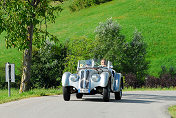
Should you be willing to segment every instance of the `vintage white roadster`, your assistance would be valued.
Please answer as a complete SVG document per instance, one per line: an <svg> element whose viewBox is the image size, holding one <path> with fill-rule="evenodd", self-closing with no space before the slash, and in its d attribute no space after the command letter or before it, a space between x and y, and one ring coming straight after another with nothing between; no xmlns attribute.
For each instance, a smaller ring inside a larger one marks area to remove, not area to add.
<svg viewBox="0 0 176 118"><path fill-rule="evenodd" d="M110 92L113 92L116 100L120 100L122 96L123 82L123 78L121 74L122 73L117 73L116 71L112 69L113 67L111 62L109 61L108 60L107 66L102 66L100 65L100 61L94 60L79 60L78 63L77 72L76 74L72 74L69 72L65 72L62 77L63 95L63 97L65 101L69 101L70 100L70 96L72 93L76 93L76 97L79 99L81 99L85 93L87 95L102 94L103 96L103 100L107 102L108 101L110 100Z"/></svg>

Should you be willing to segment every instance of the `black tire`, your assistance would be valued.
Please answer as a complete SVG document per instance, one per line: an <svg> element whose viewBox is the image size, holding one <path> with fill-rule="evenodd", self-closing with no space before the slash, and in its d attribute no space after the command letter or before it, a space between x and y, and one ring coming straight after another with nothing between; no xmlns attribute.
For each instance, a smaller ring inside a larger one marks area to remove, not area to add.
<svg viewBox="0 0 176 118"><path fill-rule="evenodd" d="M76 93L77 100L78 99L82 99L83 95L82 93Z"/></svg>
<svg viewBox="0 0 176 118"><path fill-rule="evenodd" d="M107 86L103 88L103 101L108 102L109 102L110 96L110 84L109 82Z"/></svg>
<svg viewBox="0 0 176 118"><path fill-rule="evenodd" d="M122 89L118 92L113 93L115 94L115 100L121 100L122 96Z"/></svg>
<svg viewBox="0 0 176 118"><path fill-rule="evenodd" d="M65 86L67 87L63 87L63 97L65 101L69 101L70 99L70 91L69 87Z"/></svg>

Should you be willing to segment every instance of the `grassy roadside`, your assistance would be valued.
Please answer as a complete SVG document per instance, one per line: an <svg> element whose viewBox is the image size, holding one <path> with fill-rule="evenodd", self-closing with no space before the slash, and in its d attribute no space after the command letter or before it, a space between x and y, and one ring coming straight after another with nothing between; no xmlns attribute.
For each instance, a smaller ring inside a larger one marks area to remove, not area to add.
<svg viewBox="0 0 176 118"><path fill-rule="evenodd" d="M0 90L0 104L8 102L22 99L26 98L35 97L43 96L56 95L62 94L62 88L58 89L33 89L27 92L25 92L21 94L19 94L19 90L17 89L11 89L11 97L8 97L8 91L7 89L3 90ZM123 92L124 91L158 91L171 90L169 91L175 90L176 92L176 86L175 88L173 87L169 88L139 88L135 89L131 88L124 88Z"/></svg>
<svg viewBox="0 0 176 118"><path fill-rule="evenodd" d="M176 105L174 106L172 106L168 108L170 114L172 118L176 118Z"/></svg>
<svg viewBox="0 0 176 118"><path fill-rule="evenodd" d="M136 89L129 87L131 88L124 88L123 92L124 91L168 91L166 90L172 91L176 91L176 87L164 88L159 87L157 88L136 88Z"/></svg>
<svg viewBox="0 0 176 118"><path fill-rule="evenodd" d="M62 93L62 89L33 89L27 92L25 92L21 94L19 94L19 90L17 89L11 89L11 97L8 97L8 91L7 89L5 90L0 90L0 104L8 102L22 99L32 97L46 96L53 95L57 95Z"/></svg>

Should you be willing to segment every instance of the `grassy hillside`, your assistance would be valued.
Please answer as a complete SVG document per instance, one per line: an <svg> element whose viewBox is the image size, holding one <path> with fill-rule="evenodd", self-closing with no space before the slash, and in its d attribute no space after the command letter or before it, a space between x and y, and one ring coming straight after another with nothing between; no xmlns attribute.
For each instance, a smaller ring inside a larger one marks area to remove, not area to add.
<svg viewBox="0 0 176 118"><path fill-rule="evenodd" d="M72 13L66 7L68 3L64 3L64 9L61 14L57 18L55 24L48 24L49 31L56 35L59 39L63 41L70 38L77 37L85 35L90 38L94 39L95 34L94 33L95 28L99 22L104 22L108 18L112 17L115 20L121 25L123 33L128 41L132 39L132 36L135 29L138 29L142 34L146 43L148 44L148 54L147 59L151 61L149 73L156 76L160 69L161 65L165 65L165 66L169 67L175 63L176 63L176 44L175 46L176 40L176 10L175 3L176 5L176 0L169 1L167 0L114 0L114 1L103 4ZM14 49L8 50L4 49L4 43L2 40L2 36L0 36L0 49L2 50L0 53L0 66L4 65L7 60L9 60L19 65L21 64L21 57L22 57L21 53ZM9 55L12 57L7 57Z"/></svg>
<svg viewBox="0 0 176 118"><path fill-rule="evenodd" d="M15 70L18 75L20 73L19 69L21 68L22 60L22 52L18 51L17 49L13 48L6 49L5 45L4 34L4 32L1 36L0 34L0 81L5 81L5 65L7 62L14 63L15 63Z"/></svg>

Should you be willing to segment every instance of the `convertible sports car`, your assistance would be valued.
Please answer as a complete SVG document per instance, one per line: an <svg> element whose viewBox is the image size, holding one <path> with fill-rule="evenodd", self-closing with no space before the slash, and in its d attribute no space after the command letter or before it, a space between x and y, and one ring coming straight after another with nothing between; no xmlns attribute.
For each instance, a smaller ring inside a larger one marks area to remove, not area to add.
<svg viewBox="0 0 176 118"><path fill-rule="evenodd" d="M107 66L104 66L100 65L100 61L95 60L91 59L93 60L79 60L78 62L77 73L73 74L72 74L69 72L65 72L62 77L63 95L63 97L65 101L69 101L70 100L70 96L72 93L76 93L76 97L79 99L81 99L85 93L87 95L102 94L103 96L103 100L107 102L109 101L110 97L110 92L113 92L116 100L120 100L122 96L123 82L123 78L121 74L122 73L118 73L114 70L113 69L112 63L109 61L108 60Z"/></svg>

